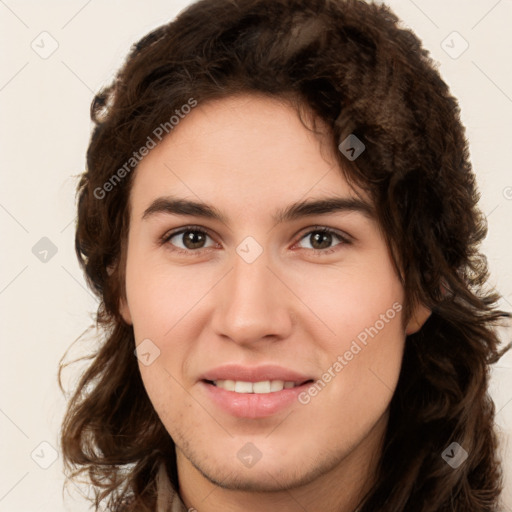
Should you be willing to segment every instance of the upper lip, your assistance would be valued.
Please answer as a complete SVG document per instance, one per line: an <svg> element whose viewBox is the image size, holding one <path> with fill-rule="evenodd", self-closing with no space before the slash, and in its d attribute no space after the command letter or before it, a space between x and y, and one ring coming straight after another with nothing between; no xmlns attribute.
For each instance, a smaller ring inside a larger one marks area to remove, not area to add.
<svg viewBox="0 0 512 512"><path fill-rule="evenodd" d="M200 378L200 380L216 381L217 380L228 380L252 382L279 380L292 382L301 384L314 378L287 368L275 365L245 366L234 364L226 364L207 371Z"/></svg>

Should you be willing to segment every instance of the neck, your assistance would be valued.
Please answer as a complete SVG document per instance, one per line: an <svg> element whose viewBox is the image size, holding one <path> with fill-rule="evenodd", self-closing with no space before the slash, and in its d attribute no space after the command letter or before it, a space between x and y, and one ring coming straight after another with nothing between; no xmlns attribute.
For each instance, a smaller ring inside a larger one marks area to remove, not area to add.
<svg viewBox="0 0 512 512"><path fill-rule="evenodd" d="M374 483L376 469L381 453L388 418L386 413L372 429L359 445L355 447L339 461L335 461L331 468L312 478L307 482L299 486L266 492L252 492L229 488L224 488L212 482L195 467L190 462L179 448L176 448L178 473L181 498L187 508L201 512L214 512L220 510L227 512L258 512L262 510L269 512L295 512L299 510L308 510L308 512L325 512L325 510L336 510L342 512L355 512L361 500Z"/></svg>

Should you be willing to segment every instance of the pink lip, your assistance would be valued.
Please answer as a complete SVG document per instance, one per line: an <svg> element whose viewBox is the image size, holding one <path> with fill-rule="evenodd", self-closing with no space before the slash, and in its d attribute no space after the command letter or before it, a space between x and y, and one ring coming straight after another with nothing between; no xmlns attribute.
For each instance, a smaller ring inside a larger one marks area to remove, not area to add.
<svg viewBox="0 0 512 512"><path fill-rule="evenodd" d="M199 379L211 381L218 380L236 380L250 382L255 382L269 380L275 380L292 381L296 383L302 383L308 380L314 379L314 377L309 375L299 373L289 369L275 365L263 365L251 367L234 364L227 364L215 368L204 373Z"/></svg>
<svg viewBox="0 0 512 512"><path fill-rule="evenodd" d="M199 383L209 399L221 409L231 415L240 418L263 418L278 413L297 401L297 396L310 385L309 381L315 378L283 367L272 365L264 365L253 367L243 366L235 364L226 364L205 372L200 378ZM252 382L279 380L300 384L293 388L287 388L280 391L259 394L255 393L239 393L216 387L209 381L228 380Z"/></svg>
<svg viewBox="0 0 512 512"><path fill-rule="evenodd" d="M298 400L297 396L311 385L309 382L296 387L274 392L261 394L253 393L240 393L225 390L205 381L201 381L199 384L211 401L224 411L233 416L241 418L248 418L253 419L271 416L285 409Z"/></svg>

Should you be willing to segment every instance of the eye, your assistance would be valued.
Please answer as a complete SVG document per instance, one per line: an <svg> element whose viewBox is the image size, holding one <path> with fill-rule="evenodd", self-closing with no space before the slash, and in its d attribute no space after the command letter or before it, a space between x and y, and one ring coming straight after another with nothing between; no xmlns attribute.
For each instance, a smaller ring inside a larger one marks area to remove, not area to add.
<svg viewBox="0 0 512 512"><path fill-rule="evenodd" d="M302 237L298 243L299 244L304 240L308 242L309 247L301 247L303 248L310 249L319 254L326 254L334 252L336 245L341 245L350 244L349 237L329 228L319 226L309 231ZM331 245L336 239L340 242L334 246Z"/></svg>
<svg viewBox="0 0 512 512"><path fill-rule="evenodd" d="M188 226L177 231L165 234L162 239L162 243L170 245L172 250L183 254L189 254L193 252L199 252L203 249L208 249L216 245L208 233L204 229L194 226ZM209 245L205 245L209 238L213 243Z"/></svg>
<svg viewBox="0 0 512 512"><path fill-rule="evenodd" d="M174 252L185 255L201 254L203 250L210 249L219 245L212 238L207 231L198 226L187 226L166 234L161 238L161 243L167 245ZM342 245L346 245L351 243L350 237L330 228L319 226L309 230L304 234L296 245L303 249L309 249L314 255L324 255L337 251L336 247ZM332 244L337 240L339 242L333 246ZM306 246L302 245L306 241Z"/></svg>

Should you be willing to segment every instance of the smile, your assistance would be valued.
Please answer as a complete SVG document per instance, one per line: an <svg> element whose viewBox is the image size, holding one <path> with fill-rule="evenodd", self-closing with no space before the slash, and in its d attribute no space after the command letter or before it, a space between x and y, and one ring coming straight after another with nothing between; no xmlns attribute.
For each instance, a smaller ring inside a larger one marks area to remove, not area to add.
<svg viewBox="0 0 512 512"><path fill-rule="evenodd" d="M208 401L217 408L231 417L249 419L267 418L289 409L292 405L298 405L298 395L309 387L313 381L309 380L302 383L297 383L293 381L271 380L253 382L247 381L223 380L210 381L202 380L199 384Z"/></svg>

